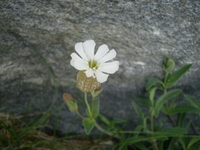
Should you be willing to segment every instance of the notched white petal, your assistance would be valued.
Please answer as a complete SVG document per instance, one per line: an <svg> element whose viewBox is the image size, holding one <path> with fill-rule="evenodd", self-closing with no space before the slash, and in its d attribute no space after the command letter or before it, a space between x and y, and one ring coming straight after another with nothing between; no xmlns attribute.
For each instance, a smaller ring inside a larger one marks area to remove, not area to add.
<svg viewBox="0 0 200 150"><path fill-rule="evenodd" d="M70 64L76 68L78 70L86 70L88 67L88 63L84 60L79 57L76 53L72 53L71 55L72 59L71 58Z"/></svg>
<svg viewBox="0 0 200 150"><path fill-rule="evenodd" d="M116 57L116 51L113 49L109 51L100 61L101 63L111 60Z"/></svg>
<svg viewBox="0 0 200 150"><path fill-rule="evenodd" d="M78 70L85 70L89 68L87 64L88 63L83 60L80 64L80 62L76 62L74 63L74 67Z"/></svg>
<svg viewBox="0 0 200 150"><path fill-rule="evenodd" d="M72 60L70 62L73 67L74 62L77 61L81 61L82 60L76 53L72 53L70 56L72 57Z"/></svg>
<svg viewBox="0 0 200 150"><path fill-rule="evenodd" d="M89 41L85 41L83 44L83 48L86 55L91 59L95 58L94 57L94 51L96 43L92 40L87 40Z"/></svg>
<svg viewBox="0 0 200 150"><path fill-rule="evenodd" d="M112 61L114 62L110 62L102 64L99 69L103 72L111 74L115 73L119 68L119 61Z"/></svg>
<svg viewBox="0 0 200 150"><path fill-rule="evenodd" d="M78 54L85 60L87 60L87 56L84 51L83 47L83 43L81 41L79 44L78 42L75 46L75 49Z"/></svg>
<svg viewBox="0 0 200 150"><path fill-rule="evenodd" d="M94 77L94 71L90 68L88 68L85 72L86 76L89 77Z"/></svg>
<svg viewBox="0 0 200 150"><path fill-rule="evenodd" d="M95 71L95 75L96 77L98 82L102 83L106 81L107 81L107 79L109 75L106 74L101 72L102 71L97 70Z"/></svg>
<svg viewBox="0 0 200 150"><path fill-rule="evenodd" d="M98 61L99 60L108 53L109 49L107 45L104 44L100 46L97 51L94 57L94 60Z"/></svg>
<svg viewBox="0 0 200 150"><path fill-rule="evenodd" d="M109 50L108 46L104 44L99 47L95 55L94 56L95 43L93 40L89 40L82 43L78 43L75 45L75 49L77 53L73 53L71 54L72 60L71 58L70 64L78 70L85 70L85 73L87 77L92 77L96 78L98 82L102 83L106 81L109 75L115 73L119 68L119 61L107 62L108 61L109 61L116 57L116 51L113 49L109 51ZM96 66L93 68L89 68L89 63L92 63L90 62L94 62Z"/></svg>

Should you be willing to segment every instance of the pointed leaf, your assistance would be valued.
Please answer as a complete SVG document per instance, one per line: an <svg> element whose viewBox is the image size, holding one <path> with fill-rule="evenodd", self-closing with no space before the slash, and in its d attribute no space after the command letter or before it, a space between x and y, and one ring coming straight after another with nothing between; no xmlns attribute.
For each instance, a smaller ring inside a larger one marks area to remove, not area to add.
<svg viewBox="0 0 200 150"><path fill-rule="evenodd" d="M144 114L138 105L133 101L132 100L132 105L136 113L139 117L141 121L142 122L144 118Z"/></svg>
<svg viewBox="0 0 200 150"><path fill-rule="evenodd" d="M178 126L181 127L182 127L186 116L186 113L181 113L180 115L179 113L178 122Z"/></svg>
<svg viewBox="0 0 200 150"><path fill-rule="evenodd" d="M109 126L111 125L111 123L108 118L107 118L104 116L100 114L98 116L102 122Z"/></svg>
<svg viewBox="0 0 200 150"><path fill-rule="evenodd" d="M130 145L131 144L138 143L136 142L148 141L155 140L155 139L159 140L164 138L164 136L160 135L155 135L150 137L146 136L139 136L135 138L136 137L130 137L126 139L126 143Z"/></svg>
<svg viewBox="0 0 200 150"><path fill-rule="evenodd" d="M179 94L181 94L179 93L183 90L177 89L170 91L164 94L160 97L159 97L155 103L155 109L158 114L160 110L167 101L176 96Z"/></svg>
<svg viewBox="0 0 200 150"><path fill-rule="evenodd" d="M94 119L86 118L87 119L83 119L83 124L86 134L89 134L95 125L96 123Z"/></svg>
<svg viewBox="0 0 200 150"><path fill-rule="evenodd" d="M200 113L200 109L197 108L193 106L185 104L186 105L181 105L169 110L168 113L169 114L184 113Z"/></svg>
<svg viewBox="0 0 200 150"><path fill-rule="evenodd" d="M165 84L166 88L170 88L171 87L175 84L176 84L179 79L189 70L192 65L193 64L188 64L190 65L187 65L178 70L174 72L168 76L166 86Z"/></svg>
<svg viewBox="0 0 200 150"><path fill-rule="evenodd" d="M180 143L183 149L184 150L186 150L186 142L187 144L185 137L180 137L178 140Z"/></svg>
<svg viewBox="0 0 200 150"><path fill-rule="evenodd" d="M124 144L120 146L119 149L120 150L128 150L128 146L125 144Z"/></svg>
<svg viewBox="0 0 200 150"><path fill-rule="evenodd" d="M169 135L173 135L178 134L178 135L183 134L187 134L188 132L185 128L177 127L173 127L171 128L165 129L155 132L155 134Z"/></svg>
<svg viewBox="0 0 200 150"><path fill-rule="evenodd" d="M163 85L163 82L156 78L155 78L151 77L153 78L148 78L148 81L146 85L146 90L149 91L155 84L159 83Z"/></svg>
<svg viewBox="0 0 200 150"><path fill-rule="evenodd" d="M196 99L189 95L184 95L184 96L191 104L193 106L199 109L200 109L200 102L196 100Z"/></svg>
<svg viewBox="0 0 200 150"><path fill-rule="evenodd" d="M177 143L178 138L174 137L170 140L170 141L168 145L168 149L166 150L176 150L176 144L174 143Z"/></svg>
<svg viewBox="0 0 200 150"><path fill-rule="evenodd" d="M150 148L148 146L141 142L142 143L135 143L134 146L136 147L140 150L150 150Z"/></svg>
<svg viewBox="0 0 200 150"><path fill-rule="evenodd" d="M139 125L135 128L134 133L135 131L134 137L137 138L141 132L143 128L143 125Z"/></svg>
<svg viewBox="0 0 200 150"><path fill-rule="evenodd" d="M99 114L99 104L100 106L99 102L100 104L99 98L96 98L93 100L92 109L93 118L96 118Z"/></svg>
<svg viewBox="0 0 200 150"><path fill-rule="evenodd" d="M135 97L135 100L139 103L143 105L148 107L151 106L151 103L149 99L147 98L145 98Z"/></svg>
<svg viewBox="0 0 200 150"><path fill-rule="evenodd" d="M194 137L190 140L190 141L188 145L187 144L187 149L188 149L197 142L200 141L200 138Z"/></svg>
<svg viewBox="0 0 200 150"><path fill-rule="evenodd" d="M77 101L66 101L68 107L71 112L77 111L78 110L78 106L76 102Z"/></svg>
<svg viewBox="0 0 200 150"><path fill-rule="evenodd" d="M152 102L154 101L155 91L156 93L157 88L155 87L150 90L149 91L149 97Z"/></svg>

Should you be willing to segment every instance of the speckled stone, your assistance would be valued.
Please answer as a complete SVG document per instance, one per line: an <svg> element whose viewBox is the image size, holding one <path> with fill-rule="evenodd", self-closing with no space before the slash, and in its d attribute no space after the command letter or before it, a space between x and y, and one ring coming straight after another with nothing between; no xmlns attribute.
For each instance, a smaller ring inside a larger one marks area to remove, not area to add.
<svg viewBox="0 0 200 150"><path fill-rule="evenodd" d="M144 90L147 77L163 77L162 65L164 56L171 58L176 62L177 68L192 63L193 65L190 70L177 85L178 88L183 88L185 93L192 94L195 98L200 98L200 72L199 68L200 64L200 0L194 0L103 0L99 1L93 0L16 0L0 0L0 94L1 112L8 112L17 114L21 114L26 111L27 106L32 102L28 112L46 112L53 102L55 102L50 111L51 112L50 123L64 132L69 132L84 133L79 117L76 123L72 123L76 115L68 111L62 100L62 94L65 92L71 93L82 107L84 107L83 96L81 92L76 88L76 76L78 72L70 64L70 55L74 50L74 45L78 42L83 42L89 39L95 40L97 44L96 48L102 44L107 44L110 49L115 49L118 53L116 60L120 60L120 69L116 74L110 75L107 82L103 84L104 91L101 95L101 113L111 118L122 118L132 120L136 118L130 102L134 100L134 96L144 96ZM56 118L58 122L55 126Z"/></svg>

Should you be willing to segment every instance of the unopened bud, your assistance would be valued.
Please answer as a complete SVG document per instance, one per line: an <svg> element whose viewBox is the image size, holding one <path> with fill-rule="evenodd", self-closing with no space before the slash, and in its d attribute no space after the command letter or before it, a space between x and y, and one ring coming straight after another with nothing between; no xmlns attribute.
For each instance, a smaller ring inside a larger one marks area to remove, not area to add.
<svg viewBox="0 0 200 150"><path fill-rule="evenodd" d="M64 92L63 97L64 102L69 101L73 101L73 99L71 95L67 93L65 93Z"/></svg>
<svg viewBox="0 0 200 150"><path fill-rule="evenodd" d="M169 73L173 71L175 67L175 63L172 59L166 58L165 57L165 61L164 70Z"/></svg>
<svg viewBox="0 0 200 150"><path fill-rule="evenodd" d="M77 85L79 89L83 92L87 93L93 91L99 87L100 87L101 84L96 80L96 78L91 77L87 77L85 73L85 71L80 71L77 76Z"/></svg>
<svg viewBox="0 0 200 150"><path fill-rule="evenodd" d="M66 93L64 93L63 96L64 103L66 104L71 112L77 111L78 110L78 106L76 102L72 97L70 94Z"/></svg>

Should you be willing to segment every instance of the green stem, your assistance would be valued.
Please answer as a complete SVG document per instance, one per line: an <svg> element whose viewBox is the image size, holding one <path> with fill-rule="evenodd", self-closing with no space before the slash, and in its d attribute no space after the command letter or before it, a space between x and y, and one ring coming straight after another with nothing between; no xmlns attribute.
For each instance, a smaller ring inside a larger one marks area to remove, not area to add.
<svg viewBox="0 0 200 150"><path fill-rule="evenodd" d="M158 141L155 140L151 141L151 142L153 149L154 150L159 150L158 145L157 147L157 142Z"/></svg>
<svg viewBox="0 0 200 150"><path fill-rule="evenodd" d="M151 132L154 133L154 116L151 111L151 116L150 120L151 124ZM153 150L159 150L157 146L157 142L155 138L154 140L149 142L152 144Z"/></svg>
<svg viewBox="0 0 200 150"><path fill-rule="evenodd" d="M87 108L88 109L89 117L93 116L92 115L91 109L87 99L87 93L84 93L84 97Z"/></svg>
<svg viewBox="0 0 200 150"><path fill-rule="evenodd" d="M166 86L167 80L169 73L166 73L165 76L164 81L164 85L165 87L163 88L167 89L165 88Z"/></svg>
<svg viewBox="0 0 200 150"><path fill-rule="evenodd" d="M151 113L151 131L154 132L154 117Z"/></svg>
<svg viewBox="0 0 200 150"><path fill-rule="evenodd" d="M154 133L154 116L153 111L149 112L151 113L150 120L150 126L152 134ZM150 142L153 148L153 150L160 150L158 148L156 139L154 139L151 141ZM154 97L152 100L152 107L151 105L152 109L150 110L154 110Z"/></svg>
<svg viewBox="0 0 200 150"><path fill-rule="evenodd" d="M175 125L176 127L176 123L173 118L172 115L168 115L168 116L171 121L174 127ZM167 101L165 104L167 110L169 110L169 105ZM167 92L167 88L164 87L164 94L168 93Z"/></svg>
<svg viewBox="0 0 200 150"><path fill-rule="evenodd" d="M112 136L119 139L121 138L119 136L105 130L96 122L95 126L96 126L98 130L110 136Z"/></svg>
<svg viewBox="0 0 200 150"><path fill-rule="evenodd" d="M85 117L81 115L79 111L77 110L76 112L78 116L82 118L83 119L85 119Z"/></svg>

